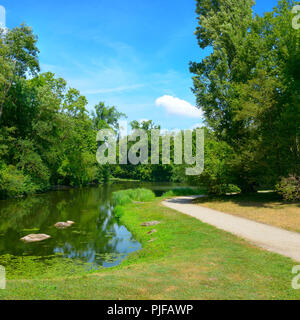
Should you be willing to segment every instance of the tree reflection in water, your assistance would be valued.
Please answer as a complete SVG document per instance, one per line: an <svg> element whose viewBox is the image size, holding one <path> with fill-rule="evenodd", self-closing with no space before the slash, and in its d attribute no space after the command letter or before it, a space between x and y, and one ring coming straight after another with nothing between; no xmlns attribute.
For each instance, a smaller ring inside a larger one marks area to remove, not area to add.
<svg viewBox="0 0 300 320"><path fill-rule="evenodd" d="M26 198L0 201L0 255L7 254L15 256L28 256L45 257L57 254L64 258L69 258L90 263L95 267L99 266L110 267L118 264L131 252L141 249L141 245L134 239L129 231L114 218L110 201L111 193L116 190L126 188L126 185L112 185L79 189L71 189L67 191L58 191ZM21 242L20 238L31 233L45 233L51 235L51 239L39 243L25 244ZM56 222L69 220L76 221L71 228L60 230L53 227Z"/></svg>

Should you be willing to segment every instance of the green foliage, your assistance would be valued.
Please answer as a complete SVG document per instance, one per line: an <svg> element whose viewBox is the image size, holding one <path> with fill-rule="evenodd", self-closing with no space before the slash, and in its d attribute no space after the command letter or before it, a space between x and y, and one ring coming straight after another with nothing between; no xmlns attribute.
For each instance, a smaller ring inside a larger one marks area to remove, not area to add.
<svg viewBox="0 0 300 320"><path fill-rule="evenodd" d="M268 12L263 16L253 15L252 7L255 1L234 0L222 1L197 0L197 12L199 16L199 24L196 33L199 44L202 49L210 48L211 54L199 63L195 62L190 64L190 69L194 76L194 90L197 100L197 105L204 110L206 122L213 130L218 141L225 141L232 149L233 153L228 165L232 170L232 181L225 181L237 184L244 191L254 191L258 186L263 185L273 187L281 176L286 176L291 172L299 175L300 171L299 163L300 107L300 80L299 76L300 56L300 30L292 29L292 7L296 5L296 1L288 0L281 0L272 12Z"/></svg>
<svg viewBox="0 0 300 320"><path fill-rule="evenodd" d="M72 186L83 186L94 180L96 172L95 161L94 156L87 152L75 152L75 151L67 157L62 161L61 165L58 169L57 172L62 178L61 182L65 182Z"/></svg>
<svg viewBox="0 0 300 320"><path fill-rule="evenodd" d="M193 178L199 180L199 183L205 184L210 188L215 185L218 185L232 183L234 179L234 175L232 166L231 162L234 156L234 151L226 142L222 141L218 141L215 137L211 135L207 132L205 141L204 152L205 158L204 171L201 176Z"/></svg>
<svg viewBox="0 0 300 320"><path fill-rule="evenodd" d="M125 212L123 207L120 205L116 205L118 206L114 207L114 214L115 218L119 219L123 216Z"/></svg>
<svg viewBox="0 0 300 320"><path fill-rule="evenodd" d="M112 201L113 205L117 206L122 206L132 202L132 200L129 194L129 192L123 191L120 191L113 193L112 197Z"/></svg>
<svg viewBox="0 0 300 320"><path fill-rule="evenodd" d="M134 165L130 164L113 166L111 167L113 176L125 179L131 179L143 181L164 182L172 181L173 172L174 168L173 161L173 154L171 154L171 164L161 164L151 165L151 130L160 130L160 126L155 124L152 120L139 122L137 121L132 121L130 124L133 131L138 130L145 130L147 134L148 138L148 164L142 164ZM129 138L128 149L129 151L135 142L131 142ZM160 147L160 160L162 157L162 152ZM171 139L171 145L174 143ZM119 153L117 154L118 158L119 158ZM161 137L160 139L160 145L161 143Z"/></svg>
<svg viewBox="0 0 300 320"><path fill-rule="evenodd" d="M0 60L1 64L0 77L0 122L5 108L5 101L13 84L20 78L25 78L27 73L34 75L40 70L37 56L39 51L36 45L37 39L33 34L31 28L23 24L19 27L14 28L5 33L0 32Z"/></svg>
<svg viewBox="0 0 300 320"><path fill-rule="evenodd" d="M126 116L113 106L106 106L104 102L97 104L91 115L87 110L88 101L78 90L68 87L66 81L49 72L40 75L37 40L30 27L23 25L0 34L0 140L1 178L4 182L0 187L1 197L18 195L47 190L48 186L57 184L80 186L95 182L108 182L111 177L148 181L173 181L188 182L195 186L205 185L210 192L219 193L232 189L229 185L235 185L243 191L254 191L261 186L272 188L280 178L289 174L300 176L300 136L300 79L299 75L300 61L300 31L292 28L292 8L296 2L291 0L281 0L274 9L263 16L253 15L254 1L234 0L221 1L197 0L197 11L199 22L196 32L199 45L202 49L209 49L210 54L200 62L191 62L190 67L193 77L197 105L203 109L207 126L205 146L205 167L202 176L188 177L184 174L187 166L174 164L174 143L171 138L171 155L170 164L158 165L142 164L136 165L98 165L95 158L97 147L96 136L98 130L109 128L119 133L118 120ZM151 129L161 129L151 121L131 122L131 128L147 130L149 161L151 157ZM129 148L135 143L130 141ZM160 149L160 161L163 156Z"/></svg>
<svg viewBox="0 0 300 320"><path fill-rule="evenodd" d="M155 199L155 195L151 190L145 189L127 189L129 190L124 190L116 192L113 193L112 197L112 201L113 205L118 206L122 206L134 202L132 201L141 202L147 202L151 201Z"/></svg>
<svg viewBox="0 0 300 320"><path fill-rule="evenodd" d="M202 195L206 193L206 189L204 188L199 188L195 189L191 188L175 188L163 194L163 198L164 197L184 196L201 195Z"/></svg>
<svg viewBox="0 0 300 320"><path fill-rule="evenodd" d="M100 166L97 167L97 171L96 178L98 182L108 183L110 181L111 177L111 166L108 164ZM118 177L118 175L115 176Z"/></svg>
<svg viewBox="0 0 300 320"><path fill-rule="evenodd" d="M287 178L282 178L279 184L276 185L276 191L282 196L284 200L289 201L300 201L300 176L291 175Z"/></svg>
<svg viewBox="0 0 300 320"><path fill-rule="evenodd" d="M31 177L31 179L39 188L41 190L47 189L49 186L50 173L47 167L44 163L40 155L36 152L32 141L28 140L19 140L18 143L19 158L18 159L18 168L22 170L26 175Z"/></svg>
<svg viewBox="0 0 300 320"><path fill-rule="evenodd" d="M127 116L123 113L121 113L117 111L116 107L111 107L105 106L105 102L101 102L95 106L95 110L92 114L94 128L98 130L112 128L115 130L118 130L118 122L121 118L125 118Z"/></svg>
<svg viewBox="0 0 300 320"><path fill-rule="evenodd" d="M30 176L26 175L21 171L12 166L3 166L0 171L0 187L1 185L0 194L0 198L11 197L16 197L28 194L31 194L37 191L38 187L31 180Z"/></svg>
<svg viewBox="0 0 300 320"><path fill-rule="evenodd" d="M223 1L197 0L197 13L199 16L199 25L196 31L199 46L203 49L210 47L213 51L209 56L203 59L201 63L191 63L191 72L195 74L194 79L194 90L197 100L197 104L203 108L208 124L217 132L218 136L226 139L228 135L234 134L235 136L239 134L241 124L232 125L234 114L232 110L230 102L234 93L231 88L231 83L235 81L246 81L251 74L251 70L255 64L257 55L246 55L248 50L252 54L256 47L254 41L253 48L249 47L247 34L248 35L252 20L252 7L255 1L233 0Z"/></svg>
<svg viewBox="0 0 300 320"><path fill-rule="evenodd" d="M232 184L222 184L220 185L214 185L209 188L209 193L215 195L223 195L235 193L241 193L241 189L237 186Z"/></svg>
<svg viewBox="0 0 300 320"><path fill-rule="evenodd" d="M42 257L30 256L15 256L8 254L0 255L0 261L3 266L5 266L8 279L46 279L60 277L68 277L82 275L87 274L87 269L91 266L87 263L79 262L75 263L70 259L60 257L59 254L54 255L41 258Z"/></svg>
<svg viewBox="0 0 300 320"><path fill-rule="evenodd" d="M59 185L82 186L95 182L107 182L110 178L110 167L98 165L96 159L97 144L96 140L97 130L104 128L111 128L118 131L117 124L118 120L125 115L117 111L115 107L108 107L101 103L95 106L95 112L90 115L86 108L88 103L86 97L82 96L79 91L73 88L68 88L65 79L57 78L52 72L39 73L38 49L36 45L37 40L30 27L23 25L4 33L0 32L0 152L1 180L0 191L1 197L12 197L47 190L52 185Z"/></svg>

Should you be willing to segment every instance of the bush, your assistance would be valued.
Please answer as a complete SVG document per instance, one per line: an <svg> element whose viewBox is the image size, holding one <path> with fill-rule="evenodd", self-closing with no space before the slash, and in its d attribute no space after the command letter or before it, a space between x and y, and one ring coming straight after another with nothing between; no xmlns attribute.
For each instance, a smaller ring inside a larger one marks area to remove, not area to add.
<svg viewBox="0 0 300 320"><path fill-rule="evenodd" d="M21 171L12 166L4 166L0 172L0 196L3 198L17 197L23 195L35 193L39 188L31 181L30 177L26 175Z"/></svg>
<svg viewBox="0 0 300 320"><path fill-rule="evenodd" d="M171 197L176 196L188 196L197 195L201 195L205 193L206 193L206 191L205 189L201 189L185 188L175 188L163 194L163 196Z"/></svg>
<svg viewBox="0 0 300 320"><path fill-rule="evenodd" d="M279 184L276 185L276 189L277 193L281 195L285 201L300 201L300 177L295 175L291 175L287 178L282 178Z"/></svg>
<svg viewBox="0 0 300 320"><path fill-rule="evenodd" d="M132 202L132 200L129 195L129 194L124 191L117 191L119 192L114 192L112 196L112 202L114 206L120 205L119 206L125 205Z"/></svg>
<svg viewBox="0 0 300 320"><path fill-rule="evenodd" d="M151 190L145 189L127 189L129 190L124 190L116 192L113 193L112 198L112 202L114 206L120 205L119 206L125 205L132 202L133 201L137 201L144 202L151 201L155 199L155 195Z"/></svg>
<svg viewBox="0 0 300 320"><path fill-rule="evenodd" d="M210 194L219 195L224 195L234 193L241 193L241 189L237 186L232 184L219 184L221 185L216 185L212 186L209 188L209 192Z"/></svg>

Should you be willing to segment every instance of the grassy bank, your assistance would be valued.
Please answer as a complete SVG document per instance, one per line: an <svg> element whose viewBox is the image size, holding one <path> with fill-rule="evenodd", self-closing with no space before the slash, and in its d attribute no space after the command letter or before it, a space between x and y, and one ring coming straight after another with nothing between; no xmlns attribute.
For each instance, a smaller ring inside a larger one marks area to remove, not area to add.
<svg viewBox="0 0 300 320"><path fill-rule="evenodd" d="M140 182L140 180L131 179L119 178L112 177L108 180L111 182Z"/></svg>
<svg viewBox="0 0 300 320"><path fill-rule="evenodd" d="M292 273L292 267L298 264L287 258L261 250L232 235L205 224L193 218L179 213L162 206L160 198L148 203L135 203L124 206L120 219L143 245L142 250L132 254L121 266L96 273L73 277L62 277L50 279L20 279L7 281L7 290L0 290L0 299L132 299L300 299L300 291L291 289ZM161 223L153 227L142 227L141 223L156 220ZM151 234L147 233L154 229L158 232Z"/></svg>
<svg viewBox="0 0 300 320"><path fill-rule="evenodd" d="M261 193L249 195L237 195L203 198L195 200L199 205L211 208L220 211L271 225L293 231L300 232L300 203L291 203L285 202L275 193L270 192L268 193Z"/></svg>

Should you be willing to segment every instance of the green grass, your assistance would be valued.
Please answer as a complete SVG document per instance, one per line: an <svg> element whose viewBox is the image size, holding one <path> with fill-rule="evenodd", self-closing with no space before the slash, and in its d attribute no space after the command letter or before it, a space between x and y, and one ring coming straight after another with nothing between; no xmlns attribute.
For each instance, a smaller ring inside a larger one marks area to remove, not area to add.
<svg viewBox="0 0 300 320"><path fill-rule="evenodd" d="M140 182L140 180L132 179L120 178L116 178L112 177L111 179L110 177L110 182Z"/></svg>
<svg viewBox="0 0 300 320"><path fill-rule="evenodd" d="M300 291L292 290L291 283L293 276L292 267L298 264L290 259L259 249L236 237L192 218L162 206L160 198L152 202L129 204L122 208L124 212L120 219L131 231L137 240L142 243L143 249L130 255L128 259L120 266L93 274L89 274L75 277L59 277L51 279L19 279L7 281L7 290L0 290L0 299L113 299L117 300L140 299L168 299L172 300L183 299L300 299ZM157 220L162 223L154 227L141 227L142 222ZM158 231L150 236L148 232L154 228ZM153 242L149 242L150 239L157 239Z"/></svg>
<svg viewBox="0 0 300 320"><path fill-rule="evenodd" d="M146 202L151 201L155 199L155 195L151 190L145 189L126 189L128 190L124 190L118 191L113 193L112 197L112 201L115 206L120 206L128 204L134 202L132 201L139 202Z"/></svg>
<svg viewBox="0 0 300 320"><path fill-rule="evenodd" d="M118 206L114 207L114 214L117 219L120 219L125 213L124 207L120 205L116 205Z"/></svg>

